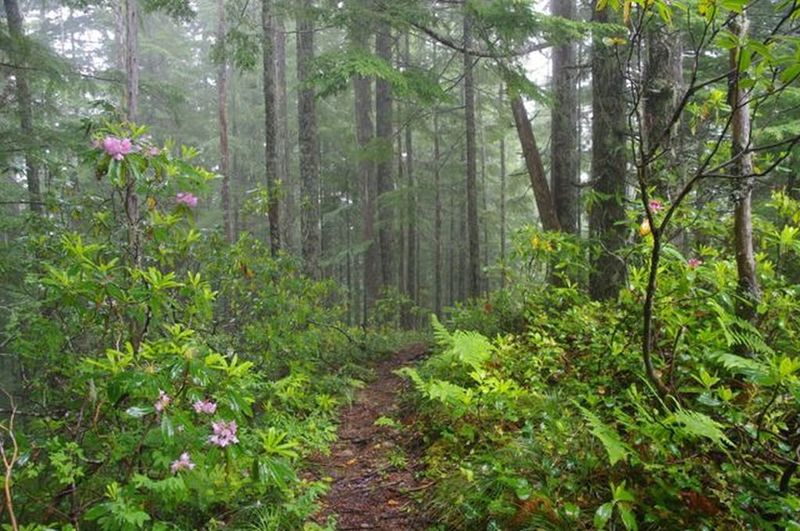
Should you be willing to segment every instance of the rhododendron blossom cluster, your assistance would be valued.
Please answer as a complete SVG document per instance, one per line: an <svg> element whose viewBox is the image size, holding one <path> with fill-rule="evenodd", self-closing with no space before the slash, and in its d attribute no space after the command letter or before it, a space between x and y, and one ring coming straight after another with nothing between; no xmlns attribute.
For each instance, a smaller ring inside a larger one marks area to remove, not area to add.
<svg viewBox="0 0 800 531"><path fill-rule="evenodd" d="M226 422L224 421L212 422L213 434L209 438L210 443L222 448L240 442L236 436L237 426L235 421Z"/></svg>
<svg viewBox="0 0 800 531"><path fill-rule="evenodd" d="M702 265L703 261L697 258L691 258L687 260L687 264L690 269L695 269L701 265Z"/></svg>
<svg viewBox="0 0 800 531"><path fill-rule="evenodd" d="M172 462L170 469L171 469L172 473L176 473L182 470L191 470L195 468L195 464L190 460L190 456L187 452L183 452L180 456L178 460Z"/></svg>
<svg viewBox="0 0 800 531"><path fill-rule="evenodd" d="M109 136L104 138L100 147L110 156L117 161L123 160L124 156L132 152L133 150L133 144L129 138L118 138L113 136Z"/></svg>
<svg viewBox="0 0 800 531"><path fill-rule="evenodd" d="M196 413L201 414L208 414L210 415L215 413L217 408L217 404L209 400L198 400L194 402L193 407Z"/></svg>
<svg viewBox="0 0 800 531"><path fill-rule="evenodd" d="M648 203L649 209L653 212L657 212L661 211L664 207L662 202L660 200L656 199L651 199Z"/></svg>
<svg viewBox="0 0 800 531"><path fill-rule="evenodd" d="M163 390L159 390L159 396L157 400L154 404L155 410L159 412L163 412L171 402L171 398Z"/></svg>
<svg viewBox="0 0 800 531"><path fill-rule="evenodd" d="M197 196L189 192L178 192L176 195L176 202L179 204L183 204L187 206L193 208L197 206L198 200Z"/></svg>

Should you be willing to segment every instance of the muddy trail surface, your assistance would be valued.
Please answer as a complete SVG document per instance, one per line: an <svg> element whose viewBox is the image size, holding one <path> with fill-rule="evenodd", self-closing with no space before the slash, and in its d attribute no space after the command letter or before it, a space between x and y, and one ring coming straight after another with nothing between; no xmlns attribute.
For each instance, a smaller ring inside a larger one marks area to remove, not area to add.
<svg viewBox="0 0 800 531"><path fill-rule="evenodd" d="M417 461L414 449L414 435L407 430L375 425L377 419L387 417L406 424L399 409L399 396L406 382L392 371L410 365L426 354L426 345L418 344L407 347L375 366L376 378L359 392L351 406L343 408L338 433L338 440L333 447L330 456L318 456L313 463L317 478L332 477L331 488L322 501L322 507L313 520L323 525L330 515L336 518L338 531L370 529L401 531L426 529L428 523L423 514L418 500L427 486L415 477L423 468Z"/></svg>

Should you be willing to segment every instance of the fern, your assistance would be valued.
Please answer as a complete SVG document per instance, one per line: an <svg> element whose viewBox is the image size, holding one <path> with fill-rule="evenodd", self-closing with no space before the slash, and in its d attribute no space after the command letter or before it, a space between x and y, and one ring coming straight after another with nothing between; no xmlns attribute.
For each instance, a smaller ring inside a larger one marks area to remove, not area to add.
<svg viewBox="0 0 800 531"><path fill-rule="evenodd" d="M443 348L452 348L453 344L453 339L450 333L440 322L435 314L431 314L431 323L433 330L433 334L437 344Z"/></svg>
<svg viewBox="0 0 800 531"><path fill-rule="evenodd" d="M608 454L610 462L612 466L632 453L631 449L622 441L619 435L614 428L606 424L592 412L582 407L578 406L581 410L584 417L589 424L591 433L600 440Z"/></svg>
<svg viewBox="0 0 800 531"><path fill-rule="evenodd" d="M689 411L681 409L670 416L669 423L677 424L681 433L694 437L705 438L710 440L721 447L725 445L732 445L732 443L727 437L722 430L722 425L707 415L697 411Z"/></svg>

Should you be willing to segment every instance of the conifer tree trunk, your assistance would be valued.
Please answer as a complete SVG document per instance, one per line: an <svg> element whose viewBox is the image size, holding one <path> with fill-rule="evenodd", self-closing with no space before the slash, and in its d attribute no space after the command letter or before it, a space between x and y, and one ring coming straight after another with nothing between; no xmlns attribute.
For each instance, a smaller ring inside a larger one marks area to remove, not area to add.
<svg viewBox="0 0 800 531"><path fill-rule="evenodd" d="M273 31L274 37L275 70L276 132L276 143L277 173L282 192L280 204L281 210L280 218L281 240L284 247L292 252L296 251L295 224L295 204L296 190L295 183L290 179L289 165L291 149L289 139L286 63L286 34L284 22L280 17L274 17Z"/></svg>
<svg viewBox="0 0 800 531"><path fill-rule="evenodd" d="M499 209L500 213L500 259L503 269L501 272L501 289L505 289L505 270L506 248L506 157L505 134L505 128L501 126L501 132L499 144L499 152L500 203ZM498 110L504 108L504 88L502 83L498 90L497 107Z"/></svg>
<svg viewBox="0 0 800 531"><path fill-rule="evenodd" d="M298 110L299 166L301 185L301 228L302 252L307 272L316 278L319 274L320 234L319 220L320 216L319 191L319 172L316 109L314 89L306 84L311 76L311 68L314 55L314 28L311 10L313 6L312 0L299 0L301 10L298 17L296 38L297 46ZM348 280L351 275L350 255L348 251ZM348 250L350 249L350 230L348 222Z"/></svg>
<svg viewBox="0 0 800 531"><path fill-rule="evenodd" d="M561 231L560 225L543 166L540 154L522 97L518 95L512 98L511 105L516 127L526 164L542 226L547 231Z"/></svg>
<svg viewBox="0 0 800 531"><path fill-rule="evenodd" d="M551 126L551 177L555 207L562 230L571 233L578 233L578 189L576 182L578 176L577 129L577 109L576 56L574 43L569 42L554 47L552 52L553 100ZM575 0L551 0L552 14L570 20L575 18Z"/></svg>
<svg viewBox="0 0 800 531"><path fill-rule="evenodd" d="M379 292L382 273L379 248L375 232L375 205L377 197L377 183L375 165L367 152L374 137L374 128L371 113L373 107L371 82L369 78L361 75L355 75L353 81L356 139L359 147L358 172L361 189L362 229L362 238L365 248L363 259L363 288L364 310L363 317L365 325ZM369 41L370 27L364 20L351 28L351 43L353 47L365 50Z"/></svg>
<svg viewBox="0 0 800 531"><path fill-rule="evenodd" d="M407 268L407 295L414 303L418 305L418 270L416 208L417 201L415 183L414 164L413 136L410 122L405 125L405 166L408 191L406 237L408 249L406 264ZM411 64L410 53L410 42L409 35L405 34L405 51L404 58L406 66ZM408 324L411 328L415 325L413 316L409 316Z"/></svg>
<svg viewBox="0 0 800 531"><path fill-rule="evenodd" d="M124 29L125 31L125 69L126 75L125 96L126 116L129 122L135 122L138 115L139 85L138 22L138 7L137 0L124 0L125 4Z"/></svg>
<svg viewBox="0 0 800 531"><path fill-rule="evenodd" d="M271 255L276 256L281 248L280 207L278 184L279 177L278 173L277 130L276 81L274 45L274 23L272 9L272 0L261 0L263 66L263 90L265 109L265 165L266 183L268 194L268 210L270 245Z"/></svg>
<svg viewBox="0 0 800 531"><path fill-rule="evenodd" d="M624 78L613 47L605 45L600 37L595 37L593 42L592 63L593 94L592 141L592 178L594 189L599 195L598 201L592 205L589 215L590 233L600 244L601 250L593 265L590 281L590 292L594 299L608 299L616 296L625 279L626 267L618 252L624 246L626 237L624 201L625 195L626 151L625 135L626 129L626 113L624 95ZM611 9L595 10L595 22L615 22L610 18Z"/></svg>
<svg viewBox="0 0 800 531"><path fill-rule="evenodd" d="M375 89L375 120L376 136L380 152L376 166L377 178L377 193L379 198L393 190L394 186L392 171L393 163L393 106L391 85L387 80L377 79ZM381 269L381 284L386 287L392 283L393 275L393 255L394 250L393 217L393 209L384 202L379 201L377 212ZM392 65L392 38L390 26L387 22L380 22L375 35L375 54L388 64Z"/></svg>
<svg viewBox="0 0 800 531"><path fill-rule="evenodd" d="M222 56L217 75L218 117L220 156L220 171L222 175L221 200L223 213L223 229L226 240L231 243L234 239L234 231L231 208L230 177L230 166L228 128L227 93L228 67L224 47L226 32L225 0L218 0L217 6L218 12L217 43L223 47Z"/></svg>
<svg viewBox="0 0 800 531"><path fill-rule="evenodd" d="M731 129L732 137L731 155L734 160L732 175L735 179L736 187L734 195L734 243L736 258L740 301L737 305L737 314L740 318L752 321L756 315L756 307L761 295L756 272L753 238L752 207L752 193L755 182L752 152L748 152L750 145L751 124L746 90L741 87L740 56L741 48L735 47L729 51L729 67L731 71L729 85L729 101L732 111ZM729 22L729 30L743 42L747 36L748 24L746 14L740 14Z"/></svg>
<svg viewBox="0 0 800 531"><path fill-rule="evenodd" d="M16 95L21 135L25 144L34 144L35 134L33 128L33 104L27 74L27 45L25 38L23 20L17 0L4 0L9 35L12 40L12 60L17 68L14 70ZM32 147L26 147L25 152L25 158L26 178L30 210L40 214L43 210L39 177L39 167L36 160L36 156Z"/></svg>
<svg viewBox="0 0 800 531"><path fill-rule="evenodd" d="M674 147L676 124L670 124L681 90L683 72L682 65L682 51L680 32L671 30L664 25L654 23L647 31L646 37L647 57L644 79L643 132L646 150L650 150L658 144L658 151L666 151L666 156L660 158L667 163L661 165L660 171L652 172L656 178L654 183L657 193L666 197L671 196L668 176L677 163Z"/></svg>
<svg viewBox="0 0 800 531"><path fill-rule="evenodd" d="M464 67L464 91L466 155L466 200L467 204L466 221L466 232L468 251L467 255L466 288L466 296L471 297L477 297L480 293L480 260L477 185L477 173L476 162L477 158L476 137L475 102L474 69L474 60L468 51L471 47L472 20L470 14L465 14L463 25L463 46L466 51L463 55Z"/></svg>
<svg viewBox="0 0 800 531"><path fill-rule="evenodd" d="M439 133L439 117L438 108L433 108L433 161L434 183L434 298L434 311L437 316L441 316L442 304L442 221L441 174L440 161L441 156L440 152Z"/></svg>

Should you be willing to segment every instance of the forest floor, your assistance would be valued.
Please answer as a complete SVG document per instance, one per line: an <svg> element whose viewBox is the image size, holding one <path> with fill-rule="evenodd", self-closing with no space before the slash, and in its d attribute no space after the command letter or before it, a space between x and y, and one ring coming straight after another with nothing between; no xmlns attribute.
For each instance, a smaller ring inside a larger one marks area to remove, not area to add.
<svg viewBox="0 0 800 531"><path fill-rule="evenodd" d="M375 425L375 421L383 416L405 424L410 424L410 418L403 418L398 398L406 382L393 371L411 364L426 354L427 348L424 344L416 344L405 348L374 366L376 378L359 391L353 403L342 411L337 441L332 448L330 455L317 457L313 463L318 478L327 477L332 479L331 488L322 500L322 507L313 520L322 525L331 516L335 516L338 530L374 529L400 531L425 529L427 523L418 501L419 493L428 487L417 479L417 473L423 469L415 452L414 434L409 430Z"/></svg>

